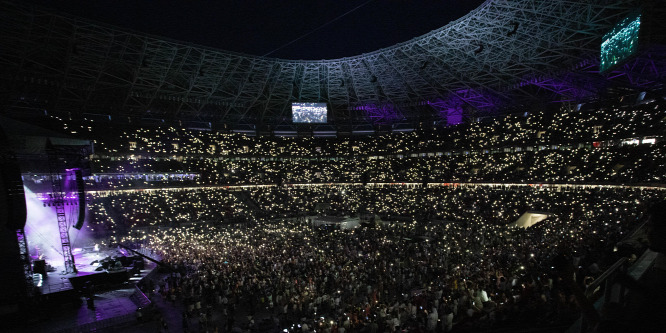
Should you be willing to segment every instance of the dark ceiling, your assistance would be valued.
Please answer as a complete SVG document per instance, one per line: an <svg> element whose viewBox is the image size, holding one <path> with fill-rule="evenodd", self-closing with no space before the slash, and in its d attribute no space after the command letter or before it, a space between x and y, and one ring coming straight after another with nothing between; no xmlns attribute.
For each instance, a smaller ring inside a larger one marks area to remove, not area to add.
<svg viewBox="0 0 666 333"><path fill-rule="evenodd" d="M386 47L414 38L444 25L463 16L481 4L486 0L334 0L298 1L276 0L207 0L183 1L148 0L130 1L106 0L21 0L20 3L32 3L64 13L106 23L128 29L196 44L255 55L266 55L287 59L331 59L352 56Z"/></svg>

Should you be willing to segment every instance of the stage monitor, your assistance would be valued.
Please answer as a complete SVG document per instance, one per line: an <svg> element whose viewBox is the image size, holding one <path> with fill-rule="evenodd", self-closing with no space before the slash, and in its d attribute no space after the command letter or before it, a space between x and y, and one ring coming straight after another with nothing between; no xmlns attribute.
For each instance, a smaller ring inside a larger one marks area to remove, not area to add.
<svg viewBox="0 0 666 333"><path fill-rule="evenodd" d="M313 124L327 123L327 107L326 103L292 103L292 119L293 123L315 123Z"/></svg>
<svg viewBox="0 0 666 333"><path fill-rule="evenodd" d="M641 16L638 12L627 17L613 27L611 31L604 35L601 46L600 63L600 72L604 72L612 68L636 53L639 41L639 33L641 22Z"/></svg>

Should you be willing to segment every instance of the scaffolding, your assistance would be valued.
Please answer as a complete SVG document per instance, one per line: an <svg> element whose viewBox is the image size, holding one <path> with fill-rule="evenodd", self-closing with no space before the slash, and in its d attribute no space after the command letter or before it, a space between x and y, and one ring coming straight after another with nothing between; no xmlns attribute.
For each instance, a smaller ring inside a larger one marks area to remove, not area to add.
<svg viewBox="0 0 666 333"><path fill-rule="evenodd" d="M33 273L30 260L25 230L22 228L16 231L19 248L19 253L21 262L22 262L24 274L24 278L26 290L26 294L28 297L32 297L34 293L34 288Z"/></svg>
<svg viewBox="0 0 666 333"><path fill-rule="evenodd" d="M69 236L69 227L67 221L64 205L64 194L62 188L62 177L59 169L58 154L57 150L52 147L47 149L49 165L50 178L52 186L52 198L51 202L55 206L59 233L61 241L63 260L64 258L65 273L73 273L77 272L73 255L71 249L71 244Z"/></svg>

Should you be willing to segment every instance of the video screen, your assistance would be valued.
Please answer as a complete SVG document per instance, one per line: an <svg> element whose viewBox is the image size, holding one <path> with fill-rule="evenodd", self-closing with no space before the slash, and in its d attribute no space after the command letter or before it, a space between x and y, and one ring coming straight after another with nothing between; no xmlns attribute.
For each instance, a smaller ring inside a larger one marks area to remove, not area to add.
<svg viewBox="0 0 666 333"><path fill-rule="evenodd" d="M641 14L633 14L619 23L609 32L605 34L601 45L600 64L600 72L606 71L631 56L638 48L640 24L641 24Z"/></svg>
<svg viewBox="0 0 666 333"><path fill-rule="evenodd" d="M327 107L326 103L292 103L292 119L293 123L327 123Z"/></svg>

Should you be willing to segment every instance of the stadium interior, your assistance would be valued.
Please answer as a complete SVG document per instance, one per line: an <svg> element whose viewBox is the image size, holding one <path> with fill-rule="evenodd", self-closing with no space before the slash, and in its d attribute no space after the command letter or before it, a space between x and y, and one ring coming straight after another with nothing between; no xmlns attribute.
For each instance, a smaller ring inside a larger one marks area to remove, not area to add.
<svg viewBox="0 0 666 333"><path fill-rule="evenodd" d="M666 328L666 214L666 6L659 0L490 0L435 30L391 46L349 57L321 60L296 60L224 50L128 29L35 4L0 0L0 264L0 331L31 332L665 332Z"/></svg>

